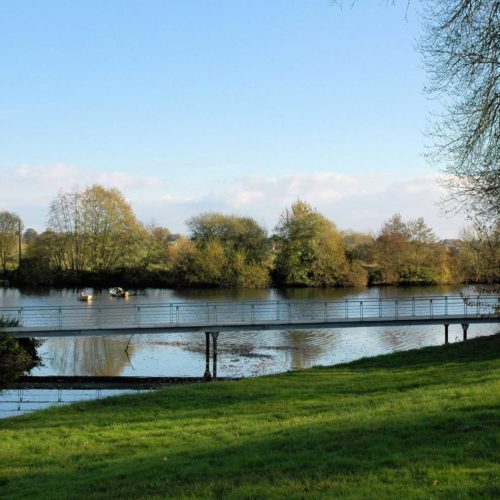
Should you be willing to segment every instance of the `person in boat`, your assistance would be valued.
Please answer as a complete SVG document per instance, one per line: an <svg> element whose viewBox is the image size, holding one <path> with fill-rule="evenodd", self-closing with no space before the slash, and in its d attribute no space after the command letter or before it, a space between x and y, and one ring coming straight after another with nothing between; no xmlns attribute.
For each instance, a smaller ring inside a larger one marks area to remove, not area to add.
<svg viewBox="0 0 500 500"><path fill-rule="evenodd" d="M92 295L82 290L79 295L77 300L89 302L92 301Z"/></svg>
<svg viewBox="0 0 500 500"><path fill-rule="evenodd" d="M110 289L110 294L115 297L128 297L128 292L124 290L121 287L118 287Z"/></svg>

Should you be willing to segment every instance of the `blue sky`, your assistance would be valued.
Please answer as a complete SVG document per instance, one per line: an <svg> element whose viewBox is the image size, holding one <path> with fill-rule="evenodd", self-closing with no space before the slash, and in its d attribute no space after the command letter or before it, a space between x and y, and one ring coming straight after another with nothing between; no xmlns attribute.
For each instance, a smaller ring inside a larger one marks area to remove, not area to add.
<svg viewBox="0 0 500 500"><path fill-rule="evenodd" d="M359 1L357 7L340 9L327 0L233 0L53 1L4 0L0 5L0 209L16 210L28 225L43 229L50 200L60 191L97 182L120 188L142 221L165 225L175 231L185 231L184 219L201 211L214 210L251 215L271 229L283 208L298 197L305 199L342 227L362 230L375 229L396 211L409 218L423 215L441 236L455 236L464 223L460 218L443 219L436 204L443 191L436 183L438 171L429 167L423 158L426 120L430 106L422 91L426 78L414 46L419 32L418 14L410 10L406 21L404 6L389 9L376 2Z"/></svg>

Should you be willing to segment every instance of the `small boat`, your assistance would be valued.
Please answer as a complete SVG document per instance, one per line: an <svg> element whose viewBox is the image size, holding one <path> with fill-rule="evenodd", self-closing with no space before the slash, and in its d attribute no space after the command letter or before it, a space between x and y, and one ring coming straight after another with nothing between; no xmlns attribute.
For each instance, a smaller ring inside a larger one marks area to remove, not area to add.
<svg viewBox="0 0 500 500"><path fill-rule="evenodd" d="M109 292L111 296L121 298L128 298L129 294L129 292L124 290L120 287L110 288Z"/></svg>
<svg viewBox="0 0 500 500"><path fill-rule="evenodd" d="M79 301L88 302L92 302L92 298L93 298L92 294L89 294L82 291L77 297Z"/></svg>

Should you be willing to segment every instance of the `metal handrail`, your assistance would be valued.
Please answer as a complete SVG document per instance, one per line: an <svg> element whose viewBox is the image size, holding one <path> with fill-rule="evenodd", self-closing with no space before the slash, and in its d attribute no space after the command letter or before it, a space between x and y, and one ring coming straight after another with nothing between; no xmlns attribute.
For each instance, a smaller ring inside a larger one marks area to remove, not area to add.
<svg viewBox="0 0 500 500"><path fill-rule="evenodd" d="M142 303L100 304L90 303L86 303L70 305L48 305L26 306L0 306L0 313L5 310L46 310L62 308L65 309L87 309L91 307L96 307L114 309L120 309L137 306L146 307L184 306L229 305L245 305L252 304L257 305L264 304L266 305L279 303L280 304L322 304L326 303L331 304L350 302L359 304L360 303L385 301L394 303L397 301L401 302L417 300L421 301L438 299L457 300L464 303L470 300L480 300L483 302L487 300L498 300L500 304L500 295L492 294L487 295L477 295L466 297L459 295L429 295L414 297L369 297L360 299L353 297L346 297L345 299L321 300L316 299L270 300L246 300L242 301L228 300L211 300L211 301L192 299L187 299L182 302Z"/></svg>
<svg viewBox="0 0 500 500"><path fill-rule="evenodd" d="M57 305L0 307L0 316L9 319L17 319L24 328L51 328L55 329L92 327L93 328L156 325L218 325L231 324L254 325L264 322L282 324L310 321L315 322L330 322L346 319L360 321L379 319L396 320L406 318L426 318L459 316L468 317L476 316L489 317L498 317L500 310L500 295L483 295L474 297L452 296L434 296L382 298L352 298L327 300L222 301L197 301L193 300L182 302L124 304L110 305L90 304L61 306Z"/></svg>

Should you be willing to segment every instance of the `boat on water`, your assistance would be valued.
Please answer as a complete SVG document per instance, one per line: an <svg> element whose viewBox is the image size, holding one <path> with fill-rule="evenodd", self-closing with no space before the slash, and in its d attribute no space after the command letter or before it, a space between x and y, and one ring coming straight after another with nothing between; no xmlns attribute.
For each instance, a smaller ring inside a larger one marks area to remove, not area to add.
<svg viewBox="0 0 500 500"><path fill-rule="evenodd" d="M80 301L87 302L92 302L93 297L92 294L87 293L83 291L81 291L78 295L77 299Z"/></svg>
<svg viewBox="0 0 500 500"><path fill-rule="evenodd" d="M114 287L109 290L110 295L114 297L123 298L128 298L129 294L129 292L120 287Z"/></svg>

